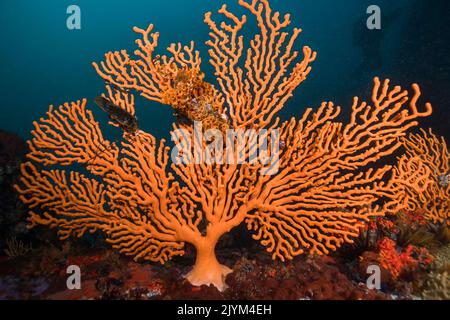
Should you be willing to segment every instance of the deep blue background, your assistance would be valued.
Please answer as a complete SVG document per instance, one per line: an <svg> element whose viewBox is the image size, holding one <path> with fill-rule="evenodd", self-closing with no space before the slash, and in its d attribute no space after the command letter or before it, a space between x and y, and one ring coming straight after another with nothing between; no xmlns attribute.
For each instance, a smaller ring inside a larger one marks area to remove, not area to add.
<svg viewBox="0 0 450 320"><path fill-rule="evenodd" d="M210 80L214 82L204 42L208 39L208 27L202 22L205 11L217 11L224 2L235 12L251 15L236 5L237 1L177 0L154 1L150 0L74 0L70 1L42 0L0 0L0 24L2 47L0 52L1 82L1 107L0 128L17 133L28 139L33 121L44 115L49 105L87 98L99 121L103 123L106 134L114 134L114 130L106 125L106 116L91 102L103 89L103 83L91 66L91 61L100 61L106 51L123 49L133 50L135 35L131 27L136 26L144 28L151 22L160 33L160 54L172 42L188 43L194 39L203 57L203 68ZM423 124L433 126L439 134L446 135L449 122L448 110L449 74L449 1L400 0L396 1L382 0L272 0L271 7L282 13L291 13L293 25L301 27L304 31L298 44L299 49L306 43L319 53L311 74L282 112L282 116L300 115L307 106L318 106L322 100L332 100L349 110L353 95L368 97L374 76L389 77L396 83L407 86L413 81L421 84L425 98L433 103L435 110L434 117ZM137 109L142 128L160 137L167 136L173 117L169 107L140 100ZM365 27L366 9L371 3L382 7L383 19L383 31L370 31ZM82 14L82 30L72 32L66 28L66 9L71 3L80 6ZM251 22L243 35L249 39L255 29Z"/></svg>

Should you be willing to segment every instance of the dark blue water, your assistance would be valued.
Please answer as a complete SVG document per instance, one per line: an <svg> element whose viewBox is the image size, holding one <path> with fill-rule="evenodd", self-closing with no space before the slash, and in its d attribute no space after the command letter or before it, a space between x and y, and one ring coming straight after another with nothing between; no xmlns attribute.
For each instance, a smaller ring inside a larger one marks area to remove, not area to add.
<svg viewBox="0 0 450 320"><path fill-rule="evenodd" d="M70 0L1 0L0 5L0 24L2 47L0 52L2 112L0 128L17 133L28 139L33 121L44 115L50 105L87 98L99 121L103 123L106 134L114 134L114 130L106 125L106 117L91 101L103 91L103 83L91 66L91 61L100 61L106 51L125 49L133 51L135 35L131 27L136 26L144 28L151 22L160 33L160 54L172 42L188 43L194 39L203 57L203 68L210 81L214 81L204 42L208 39L208 27L202 22L205 11L217 11L222 3L227 3L234 12L250 14L237 5L237 1L175 0L158 1L148 0ZM306 43L319 53L311 74L282 112L282 118L301 114L306 107L319 105L322 100L332 100L349 110L353 95L368 96L373 76L388 77L395 82L406 86L414 81L422 85L424 96L435 105L434 117L423 124L433 126L439 134L446 135L450 117L448 112L450 56L448 41L450 34L448 25L449 1L401 0L397 1L335 0L284 0L271 2L273 9L283 13L291 12L293 24L304 29L298 48ZM159 137L166 137L173 119L170 107L138 99L137 110L142 128ZM383 31L370 31L365 27L366 9L371 3L382 7L383 19ZM66 28L66 9L71 4L79 5L82 15L82 30L71 31ZM255 29L250 23L243 36L249 39Z"/></svg>

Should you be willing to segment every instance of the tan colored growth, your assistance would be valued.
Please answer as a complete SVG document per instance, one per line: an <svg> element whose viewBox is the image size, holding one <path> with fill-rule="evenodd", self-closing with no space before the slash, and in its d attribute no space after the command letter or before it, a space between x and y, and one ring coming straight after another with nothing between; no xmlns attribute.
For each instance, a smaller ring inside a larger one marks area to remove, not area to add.
<svg viewBox="0 0 450 320"><path fill-rule="evenodd" d="M194 245L197 251L196 263L187 277L193 285L212 284L222 290L226 288L224 278L231 270L217 261L215 247L221 236L242 223L246 223L254 238L262 243L274 258L289 259L302 253L327 254L358 235L360 228L373 216L379 216L397 205L398 186L389 178L392 166L377 166L378 160L393 153L400 145L398 138L403 137L408 129L417 125L418 118L431 115L431 104L421 112L416 105L421 90L415 84L411 93L375 79L371 104L354 99L349 123L344 124L336 119L342 110L330 102L321 104L317 111L308 108L300 120L293 119L280 124L276 115L310 71L310 64L317 55L308 47L303 47L303 59L298 60L299 54L293 48L301 29L288 33L289 15L282 17L271 10L266 0L247 2L240 0L240 4L256 17L260 31L251 41L249 48L244 48L244 38L238 34L246 22L246 16L238 18L223 6L220 10L226 21L216 25L208 12L205 19L211 30L209 42L211 62L215 69L220 91L205 84L207 96L219 113L227 113L230 128L279 129L284 147L281 152L278 173L272 176L260 174L261 164L169 164L169 151L164 140L158 142L151 134L142 132L135 138L116 145L105 139L85 100L50 109L46 117L35 123L28 157L30 161L22 166L22 177L17 189L21 198L30 208L30 225L45 225L56 229L63 240L71 235L80 236L87 232L103 231L114 248L135 258L163 263L176 255L183 255L186 242ZM108 53L105 62L94 66L101 77L117 87L136 91L148 99L181 107L174 97L186 98L185 85L177 92L172 80L178 75L182 81L194 78L178 72L200 75L200 57L192 46L172 45L169 49L171 57L154 56L158 35L151 26L146 30L134 28L144 38L137 40L136 60L132 60L125 51ZM132 95L109 91L107 96L116 104L134 111ZM90 176L57 168L76 164L85 165ZM255 151L246 147L245 154ZM174 129L180 128L182 124L174 124ZM99 153L99 147L107 150Z"/></svg>

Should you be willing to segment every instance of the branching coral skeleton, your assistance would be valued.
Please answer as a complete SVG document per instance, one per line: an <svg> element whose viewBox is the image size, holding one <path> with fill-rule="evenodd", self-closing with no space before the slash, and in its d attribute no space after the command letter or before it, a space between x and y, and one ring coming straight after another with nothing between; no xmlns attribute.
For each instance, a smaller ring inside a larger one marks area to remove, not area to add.
<svg viewBox="0 0 450 320"><path fill-rule="evenodd" d="M167 56L155 55L159 37L152 24L146 29L133 28L139 37L134 59L125 51L107 53L104 61L94 66L101 78L121 90L109 90L106 96L117 105L134 112L133 90L150 100L169 105L191 117L202 116L207 128L260 129L279 129L283 146L277 163L279 170L275 175L261 175L261 163L170 163L169 149L164 140L158 141L149 133L142 132L134 139L126 139L118 146L105 139L85 100L50 108L47 116L36 122L27 163L23 164L21 182L16 188L22 199L30 208L30 226L43 225L57 229L61 239L101 230L115 249L134 258L163 263L176 255L183 255L185 243L192 243L198 252L193 270L185 277L194 285L213 284L222 291L226 288L224 278L231 270L217 261L215 247L221 236L244 222L255 239L265 246L274 259L290 259L303 253L326 254L354 238L371 216L379 216L399 205L398 186L390 177L392 166L378 166L377 162L397 150L401 144L398 140L423 117L432 114L431 104L421 108L416 105L420 95L419 87L414 84L412 93L375 78L371 103L354 98L350 119L346 124L337 120L342 108L325 101L317 110L307 109L301 118L280 123L277 113L309 74L316 55L308 46L303 47L303 56L293 49L302 30L295 28L289 33L290 17L272 11L267 0L240 1L238 3L256 18L260 31L250 42L250 48L245 48L241 32L247 21L247 16L237 17L224 6L218 11L224 18L224 22L217 23L210 12L206 14L205 21L210 29L210 63L214 66L219 88L205 82L201 71L201 59L194 46L170 45ZM89 175L69 170L74 163L86 165ZM194 130L186 123L174 123L173 129ZM254 151L252 147L247 147L239 153L250 154ZM229 121L223 122L216 116L225 113ZM98 154L98 149L107 146L106 151Z"/></svg>

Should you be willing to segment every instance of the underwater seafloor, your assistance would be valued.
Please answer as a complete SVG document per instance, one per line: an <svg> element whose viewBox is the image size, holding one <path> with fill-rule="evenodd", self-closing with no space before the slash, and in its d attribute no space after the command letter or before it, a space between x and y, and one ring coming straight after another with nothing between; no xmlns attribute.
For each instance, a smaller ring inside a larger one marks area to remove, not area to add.
<svg viewBox="0 0 450 320"><path fill-rule="evenodd" d="M177 257L163 265L152 263L137 263L104 245L104 239L86 235L82 240L58 241L54 232L45 228L27 229L25 225L26 209L12 189L12 185L19 174L18 166L26 146L19 137L2 131L0 136L3 144L11 147L2 149L1 180L1 203L3 215L0 224L1 235L14 235L2 240L3 249L0 253L0 299L97 300L195 300L212 299L267 300L271 299L284 300L393 300L450 299L449 277L450 271L450 235L447 228L440 228L422 219L413 213L406 213L392 218L379 218L373 221L354 243L345 245L336 252L328 256L301 256L286 262L276 261L246 234L245 230L238 228L222 238L216 250L219 261L234 270L226 279L227 289L221 293L213 286L194 287L182 277L192 268L195 257L195 250L189 246L184 257ZM381 290L367 289L367 265L379 264L381 255L386 263L381 266ZM78 265L83 271L81 290L68 290L66 285L67 275L66 270L68 265Z"/></svg>
<svg viewBox="0 0 450 320"><path fill-rule="evenodd" d="M101 233L84 234L80 240L72 237L64 241L59 240L55 231L43 226L28 229L29 208L20 200L14 186L20 179L20 166L26 161L27 145L23 138L11 132L0 130L0 300L222 300L450 300L450 232L448 226L448 211L440 215L447 214L447 220L439 224L425 218L422 209L414 211L403 210L399 214L372 218L353 243L348 243L327 255L302 255L286 261L274 260L261 244L254 241L243 224L221 237L215 252L220 263L232 269L225 279L227 288L221 292L214 286L193 286L184 277L193 267L196 257L196 249L187 243L184 256L177 256L164 264L136 261L111 248ZM446 85L448 81L448 72L437 65L424 69L431 73L422 75L425 83L424 100L432 90L435 123L433 129L440 129L440 134L447 134L448 121L445 117ZM73 265L78 266L83 270L81 290L71 290L67 288L67 267ZM367 283L369 266L378 266L381 272L380 289L369 289ZM434 183L449 191L449 172L440 172L441 176L432 176ZM378 46L361 37L363 52L372 54ZM439 204L449 200L440 198L428 199L436 207L446 207ZM420 65L410 71L420 82ZM430 74L446 80L439 84L429 79ZM431 30L428 35L433 39L435 31ZM416 32L409 32L413 42ZM409 83L409 78L401 83ZM421 123L420 128L428 128Z"/></svg>

